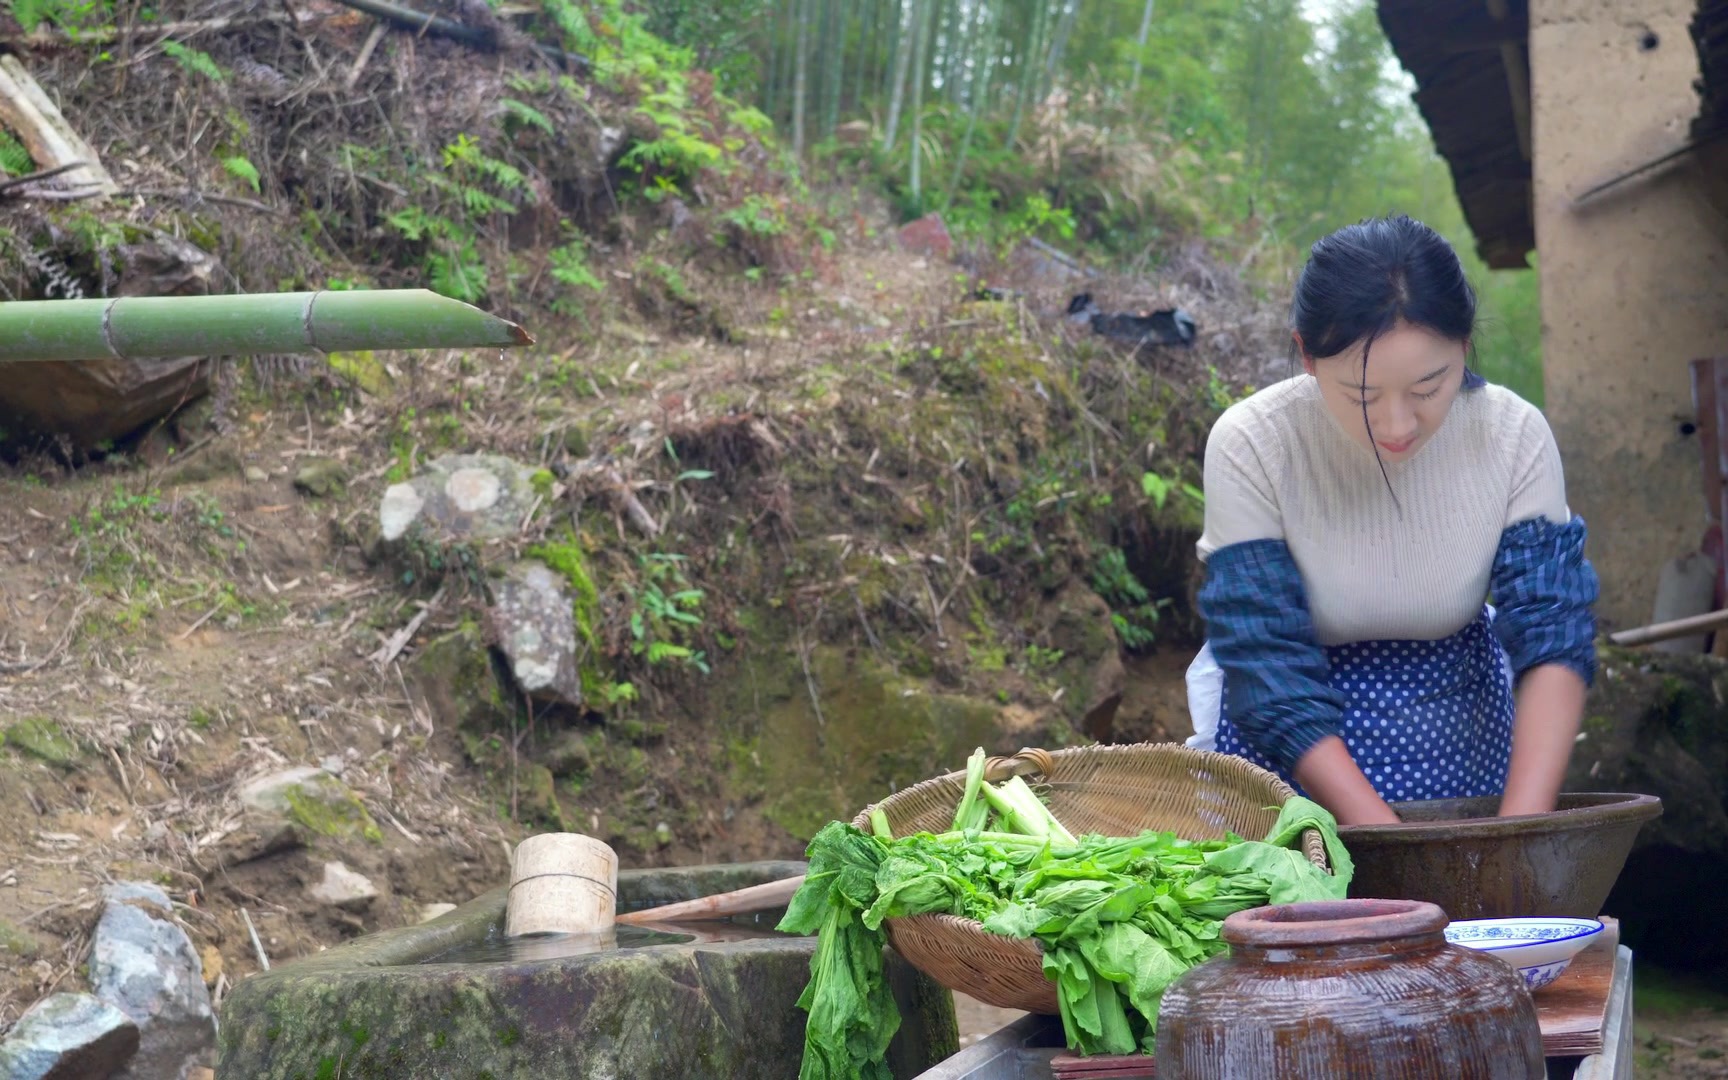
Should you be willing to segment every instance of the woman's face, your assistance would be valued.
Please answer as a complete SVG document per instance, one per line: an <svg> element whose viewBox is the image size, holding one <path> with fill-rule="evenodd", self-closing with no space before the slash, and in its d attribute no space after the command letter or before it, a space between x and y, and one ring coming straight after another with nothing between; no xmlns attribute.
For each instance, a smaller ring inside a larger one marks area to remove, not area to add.
<svg viewBox="0 0 1728 1080"><path fill-rule="evenodd" d="M1371 453L1377 445L1381 460L1388 463L1411 459L1441 426L1462 385L1467 346L1402 321L1375 339L1368 353L1366 380L1363 367L1363 343L1359 343L1332 357L1316 360L1303 353L1306 371L1317 378L1324 403L1341 429Z"/></svg>

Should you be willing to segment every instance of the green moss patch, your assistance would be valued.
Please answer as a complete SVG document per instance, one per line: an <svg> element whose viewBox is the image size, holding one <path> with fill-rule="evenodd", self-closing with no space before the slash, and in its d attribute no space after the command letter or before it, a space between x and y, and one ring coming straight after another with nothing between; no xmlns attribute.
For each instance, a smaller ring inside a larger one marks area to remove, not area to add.
<svg viewBox="0 0 1728 1080"><path fill-rule="evenodd" d="M72 768L80 755L78 744L58 725L44 717L29 717L15 723L5 729L3 742L28 755L63 768Z"/></svg>

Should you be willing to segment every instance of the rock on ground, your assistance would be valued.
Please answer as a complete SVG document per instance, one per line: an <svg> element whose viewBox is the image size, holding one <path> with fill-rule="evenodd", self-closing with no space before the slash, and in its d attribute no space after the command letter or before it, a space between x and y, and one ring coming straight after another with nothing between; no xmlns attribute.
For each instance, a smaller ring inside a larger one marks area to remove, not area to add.
<svg viewBox="0 0 1728 1080"><path fill-rule="evenodd" d="M455 543L503 538L517 534L534 501L534 470L500 455L448 455L431 461L423 472L407 482L393 485L385 491L380 507L380 534L386 542L400 540L415 528L422 530L434 543Z"/></svg>
<svg viewBox="0 0 1728 1080"><path fill-rule="evenodd" d="M496 600L490 612L500 649L509 663L516 682L526 692L538 699L578 706L582 701L581 679L576 657L576 629L571 598L563 578L538 561L528 560L514 566L495 588Z"/></svg>
<svg viewBox="0 0 1728 1080"><path fill-rule="evenodd" d="M309 893L319 902L347 910L363 909L379 896L376 886L368 878L348 868L342 862L335 861L324 864L322 880L310 888Z"/></svg>
<svg viewBox="0 0 1728 1080"><path fill-rule="evenodd" d="M40 1001L19 1019L0 1046L0 1076L8 1080L105 1080L127 1064L140 1046L139 1028L125 1013L87 993L60 993Z"/></svg>
<svg viewBox="0 0 1728 1080"><path fill-rule="evenodd" d="M236 794L265 835L272 835L271 823L289 822L320 835L336 837L363 836L374 839L379 837L378 828L356 793L327 769L311 766L300 766L257 777L240 786Z"/></svg>
<svg viewBox="0 0 1728 1080"><path fill-rule="evenodd" d="M345 492L349 477L347 468L339 461L329 458L312 458L304 461L296 473L293 483L296 489L310 496L321 498L339 496Z"/></svg>
<svg viewBox="0 0 1728 1080"><path fill-rule="evenodd" d="M106 902L93 939L90 961L90 982L97 998L123 1012L138 1027L140 1042L137 1055L122 1076L132 1080L178 1080L215 1045L214 1016L199 957L182 927L171 921L172 907L167 895L152 884L122 883L106 889Z"/></svg>

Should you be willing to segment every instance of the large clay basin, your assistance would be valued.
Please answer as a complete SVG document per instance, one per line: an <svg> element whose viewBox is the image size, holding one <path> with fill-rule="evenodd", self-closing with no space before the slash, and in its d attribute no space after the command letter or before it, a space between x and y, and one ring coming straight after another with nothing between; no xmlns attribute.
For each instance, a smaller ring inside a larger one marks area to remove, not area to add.
<svg viewBox="0 0 1728 1080"><path fill-rule="evenodd" d="M1538 917L1596 918L1625 864L1641 826L1662 814L1661 801L1654 796L1623 793L1567 793L1559 796L1557 810L1546 814L1497 818L1497 797L1393 803L1401 824L1345 827L1339 833L1356 864L1350 897L1421 900L1439 905L1451 919Z"/></svg>

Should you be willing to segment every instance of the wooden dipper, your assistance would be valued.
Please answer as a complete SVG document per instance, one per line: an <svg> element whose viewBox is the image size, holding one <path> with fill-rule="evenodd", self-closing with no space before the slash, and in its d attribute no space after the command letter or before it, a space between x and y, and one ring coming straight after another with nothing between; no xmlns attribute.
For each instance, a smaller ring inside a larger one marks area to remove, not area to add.
<svg viewBox="0 0 1728 1080"><path fill-rule="evenodd" d="M607 844L579 833L544 833L524 839L514 851L504 930L507 937L566 933L605 937L613 935L616 908L617 856Z"/></svg>

